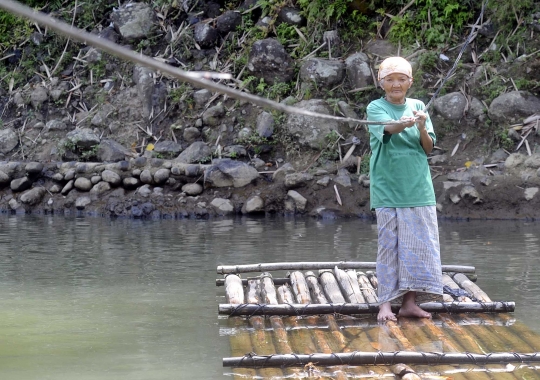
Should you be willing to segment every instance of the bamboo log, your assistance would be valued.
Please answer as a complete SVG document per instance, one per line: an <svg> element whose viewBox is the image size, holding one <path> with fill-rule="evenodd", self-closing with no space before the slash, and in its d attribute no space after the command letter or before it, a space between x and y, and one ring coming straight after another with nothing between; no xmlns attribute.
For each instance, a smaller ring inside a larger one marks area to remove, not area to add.
<svg viewBox="0 0 540 380"><path fill-rule="evenodd" d="M501 314L500 318L507 321L508 323L512 322L508 327L508 328L526 342L536 351L540 351L540 335L536 333L529 329L526 325L521 322L517 321L513 321L511 316L507 314Z"/></svg>
<svg viewBox="0 0 540 380"><path fill-rule="evenodd" d="M326 270L320 273L320 282L327 298L333 303L346 303L335 277L330 271ZM327 305L318 305L322 307Z"/></svg>
<svg viewBox="0 0 540 380"><path fill-rule="evenodd" d="M251 336L252 344L253 348L252 352L258 353L258 355L270 355L275 354L276 351L272 342L272 338L267 332L265 326L265 319L262 317L253 315L248 320L254 330ZM250 280L248 283L248 290L246 298L247 302L258 304L260 301L260 280ZM283 375L283 371L276 368L260 368L259 373L263 378L282 377Z"/></svg>
<svg viewBox="0 0 540 380"><path fill-rule="evenodd" d="M290 282L289 278L273 278L273 281L276 286L278 286L286 284L290 284ZM247 286L248 280L254 279L258 279L261 277L257 276L255 277L249 277L241 279L243 286ZM219 278L215 280L216 282L216 286L224 286L225 284L225 279L221 278Z"/></svg>
<svg viewBox="0 0 540 380"><path fill-rule="evenodd" d="M218 314L235 316L244 315L286 315L303 316L323 314L342 314L346 315L363 314L373 314L378 313L378 306L365 304L334 303L332 304L291 304L285 305L243 304L239 305L231 304L218 304ZM467 303L445 303L429 302L419 304L420 308L428 312L435 313L444 313L448 312L452 313L475 312L507 312L515 310L515 302ZM392 311L399 312L399 305L392 305Z"/></svg>
<svg viewBox="0 0 540 380"><path fill-rule="evenodd" d="M272 280L272 274L264 272L266 273L261 274L260 283L261 296L264 303L277 305L278 304L276 292L274 284Z"/></svg>
<svg viewBox="0 0 540 380"><path fill-rule="evenodd" d="M357 272L358 281L359 285L365 299L368 304L378 304L378 298L377 293L366 274L362 272Z"/></svg>
<svg viewBox="0 0 540 380"><path fill-rule="evenodd" d="M456 273L453 277L454 281L480 302L491 302L490 297L477 285L471 281L462 273Z"/></svg>
<svg viewBox="0 0 540 380"><path fill-rule="evenodd" d="M307 270L330 269L337 267L341 269L375 269L377 263L373 262L351 262L342 261L338 262L301 262L279 263L264 263L256 264L234 265L225 265L217 267L217 273L222 274L256 272L283 270ZM442 272L475 273L475 267L471 266L449 265L442 265Z"/></svg>
<svg viewBox="0 0 540 380"><path fill-rule="evenodd" d="M443 274L442 279L443 285L456 290L462 290L462 288L447 274ZM455 300L461 302L472 302L472 301L469 297L463 296L459 296L456 298L452 298Z"/></svg>
<svg viewBox="0 0 540 380"><path fill-rule="evenodd" d="M374 289L378 289L378 281L375 273L371 271L366 272L366 273Z"/></svg>
<svg viewBox="0 0 540 380"><path fill-rule="evenodd" d="M319 284L318 280L314 273L309 271L310 272L306 272L305 277L312 299L317 303L322 304L327 304L328 302L323 290Z"/></svg>
<svg viewBox="0 0 540 380"><path fill-rule="evenodd" d="M347 272L336 267L334 269L334 274L337 280L339 286L346 301L350 303L365 303L365 300L361 292L358 282L355 269L346 271Z"/></svg>
<svg viewBox="0 0 540 380"><path fill-rule="evenodd" d="M244 299L244 294L242 282L239 276L235 275L227 275L225 279L225 286L226 298L230 304L239 304L243 303Z"/></svg>
<svg viewBox="0 0 540 380"><path fill-rule="evenodd" d="M304 276L301 271L292 271L289 276L293 293L300 304L306 304L311 303L311 297L308 285Z"/></svg>
<svg viewBox="0 0 540 380"><path fill-rule="evenodd" d="M483 365L493 363L540 362L540 354L535 352L531 353L524 353L506 352L486 354L458 353L405 352L362 352L302 355L293 354L289 355L279 355L263 356L253 355L236 358L223 358L223 366L228 367L253 367L266 366L264 367L292 366L305 365L312 362L322 366L343 365L367 365L382 364L391 365L399 363L410 364L438 365L443 364L470 364Z"/></svg>

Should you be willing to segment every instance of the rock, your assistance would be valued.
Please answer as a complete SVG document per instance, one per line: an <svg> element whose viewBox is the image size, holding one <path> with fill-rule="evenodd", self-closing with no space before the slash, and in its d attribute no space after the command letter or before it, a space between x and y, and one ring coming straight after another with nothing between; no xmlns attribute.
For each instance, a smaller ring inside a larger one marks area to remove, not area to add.
<svg viewBox="0 0 540 380"><path fill-rule="evenodd" d="M199 23L195 25L194 34L194 39L197 44L204 48L210 48L216 45L219 37L218 31L208 24L204 23Z"/></svg>
<svg viewBox="0 0 540 380"><path fill-rule="evenodd" d="M8 204L11 210L15 211L21 207L22 205L15 199L17 198L13 198L9 200Z"/></svg>
<svg viewBox="0 0 540 380"><path fill-rule="evenodd" d="M205 176L205 183L214 187L242 187L247 185L259 177L259 175L256 169L243 162L236 161L228 159L222 159L215 162L206 169Z"/></svg>
<svg viewBox="0 0 540 380"><path fill-rule="evenodd" d="M457 204L461 201L461 196L460 198L459 194L451 194L450 197L450 201L451 199L452 203Z"/></svg>
<svg viewBox="0 0 540 380"><path fill-rule="evenodd" d="M336 177L334 177L333 181L338 184L339 184L344 187L351 187L352 185L350 175L348 171L344 169L340 169Z"/></svg>
<svg viewBox="0 0 540 380"><path fill-rule="evenodd" d="M94 185L102 181L102 177L98 175L94 176L93 175L90 179L91 183Z"/></svg>
<svg viewBox="0 0 540 380"><path fill-rule="evenodd" d="M256 129L259 136L266 138L271 137L274 131L274 126L275 122L274 117L270 113L263 111L258 116L256 122Z"/></svg>
<svg viewBox="0 0 540 380"><path fill-rule="evenodd" d="M5 173L6 172L0 171L0 186L4 186L11 182L11 180L10 176Z"/></svg>
<svg viewBox="0 0 540 380"><path fill-rule="evenodd" d="M133 40L145 37L151 32L154 26L155 16L153 10L149 4L143 3L130 3L132 2L123 4L119 9L112 12L110 17L116 31L126 40Z"/></svg>
<svg viewBox="0 0 540 380"><path fill-rule="evenodd" d="M123 179L122 184L123 182L123 187L127 189L133 189L137 188L140 184L140 182L137 178L131 177L127 177Z"/></svg>
<svg viewBox="0 0 540 380"><path fill-rule="evenodd" d="M20 192L28 189L31 187L32 183L27 177L20 177L22 178L18 178L11 181L10 186L11 190L15 192Z"/></svg>
<svg viewBox="0 0 540 380"><path fill-rule="evenodd" d="M199 129L195 127L189 127L184 130L183 135L184 140L189 143L192 143L197 140L201 137L201 133Z"/></svg>
<svg viewBox="0 0 540 380"><path fill-rule="evenodd" d="M165 141L160 141L155 144L154 148L154 152L155 152L168 158L169 157L173 157L179 155L182 150L182 146L179 144L173 141L169 140L163 140Z"/></svg>
<svg viewBox="0 0 540 380"><path fill-rule="evenodd" d="M34 188L29 190L23 193L20 197L20 201L25 204L30 205L35 205L42 201L43 198L47 192L45 188L41 187L36 187Z"/></svg>
<svg viewBox="0 0 540 380"><path fill-rule="evenodd" d="M508 156L505 161L504 166L507 169L514 169L523 164L527 158L528 157L520 153L513 153Z"/></svg>
<svg viewBox="0 0 540 380"><path fill-rule="evenodd" d="M205 106L212 96L212 94L209 90L205 89L200 89L202 90L195 91L193 95L195 106L198 110L199 109Z"/></svg>
<svg viewBox="0 0 540 380"><path fill-rule="evenodd" d="M230 146L225 146L223 150L223 154L225 157L234 158L244 157L247 156L247 152L244 146L242 145L232 145ZM264 166L264 161L263 164Z"/></svg>
<svg viewBox="0 0 540 380"><path fill-rule="evenodd" d="M99 161L104 162L117 162L122 161L126 159L126 155L129 155L129 150L117 142L113 140L109 139L104 139L99 142L97 150L97 157Z"/></svg>
<svg viewBox="0 0 540 380"><path fill-rule="evenodd" d="M275 182L284 181L286 175L291 174L297 172L294 168L290 163L286 163L280 167L273 173L272 180Z"/></svg>
<svg viewBox="0 0 540 380"><path fill-rule="evenodd" d="M152 189L149 184L145 184L137 189L137 193L141 195L143 197L149 197L152 193Z"/></svg>
<svg viewBox="0 0 540 380"><path fill-rule="evenodd" d="M251 164L258 170L261 170L266 168L264 160L256 157L250 160Z"/></svg>
<svg viewBox="0 0 540 380"><path fill-rule="evenodd" d="M431 166L432 165L437 165L442 163L446 163L448 160L448 156L445 154L439 154L441 155L436 155L431 157L429 162Z"/></svg>
<svg viewBox="0 0 540 380"><path fill-rule="evenodd" d="M536 153L526 158L526 160L524 162L524 166L528 168L536 169L540 168L540 153Z"/></svg>
<svg viewBox="0 0 540 380"><path fill-rule="evenodd" d="M89 191L91 190L93 186L90 180L84 177L79 177L75 180L74 185L74 187L79 190L82 191Z"/></svg>
<svg viewBox="0 0 540 380"><path fill-rule="evenodd" d="M171 173L170 170L166 169L158 169L154 174L154 182L158 185L162 185L166 183L169 178Z"/></svg>
<svg viewBox="0 0 540 380"><path fill-rule="evenodd" d="M268 38L268 39L256 41L253 45L250 52L247 66L249 71L258 78L262 78L266 83L271 85L280 82L286 82L291 81L294 77L294 61L285 50L283 46L276 39Z"/></svg>
<svg viewBox="0 0 540 380"><path fill-rule="evenodd" d="M524 195L526 200L529 201L533 199L537 193L538 193L539 189L538 187L533 187L531 188L526 188L524 191Z"/></svg>
<svg viewBox="0 0 540 380"><path fill-rule="evenodd" d="M340 61L334 61L317 58L308 59L301 67L300 72L300 77L303 82L311 83L315 83L316 87L323 88L333 87L342 82L345 72L345 65Z"/></svg>
<svg viewBox="0 0 540 380"><path fill-rule="evenodd" d="M57 184L52 185L49 189L49 192L54 194L58 193L63 189Z"/></svg>
<svg viewBox="0 0 540 380"><path fill-rule="evenodd" d="M338 107L340 111L345 117L350 118L359 119L358 115L348 103L344 101L339 101L338 103ZM349 123L348 121L349 128L354 129L359 125L351 120Z"/></svg>
<svg viewBox="0 0 540 380"><path fill-rule="evenodd" d="M514 92L505 93L494 99L490 105L488 112L488 116L494 121L498 123L514 123L521 122L527 117L536 113L540 112L540 99L528 92L524 91L512 91Z"/></svg>
<svg viewBox="0 0 540 380"><path fill-rule="evenodd" d="M300 26L304 26L307 22L305 17L302 15L302 11L298 9L290 7L282 7L278 14L278 23L285 23L291 25Z"/></svg>
<svg viewBox="0 0 540 380"><path fill-rule="evenodd" d="M26 172L30 175L36 175L41 173L44 167L44 166L42 163L38 162L30 162L26 164L25 168Z"/></svg>
<svg viewBox="0 0 540 380"><path fill-rule="evenodd" d="M248 214L254 213L258 213L264 211L264 201L260 196L256 195L248 198L248 199L244 205L242 212Z"/></svg>
<svg viewBox="0 0 540 380"><path fill-rule="evenodd" d="M39 110L44 103L48 100L48 91L45 87L41 86L38 86L31 92L30 97L30 102L31 104L34 109Z"/></svg>
<svg viewBox="0 0 540 380"><path fill-rule="evenodd" d="M67 181L71 180L75 178L76 173L74 169L68 169L64 175L64 180L68 180Z"/></svg>
<svg viewBox="0 0 540 380"><path fill-rule="evenodd" d="M60 120L53 120L55 119L48 121L45 126L48 131L64 131L68 129L68 127L66 123Z"/></svg>
<svg viewBox="0 0 540 380"><path fill-rule="evenodd" d="M111 170L104 170L101 174L102 180L108 183L113 186L119 186L122 182L122 180L119 174Z"/></svg>
<svg viewBox="0 0 540 380"><path fill-rule="evenodd" d="M350 84L353 89L366 87L373 85L373 78L370 65L368 56L362 52L358 52L348 57L345 61L345 65L347 77Z"/></svg>
<svg viewBox="0 0 540 380"><path fill-rule="evenodd" d="M90 197L86 196L80 196L82 197L78 197L75 202L75 207L79 210L84 210L87 205L91 204L91 200Z"/></svg>
<svg viewBox="0 0 540 380"><path fill-rule="evenodd" d="M190 183L183 186L182 187L182 192L186 193L188 195L192 196L196 196L202 193L203 189L201 185L197 183Z"/></svg>
<svg viewBox="0 0 540 380"><path fill-rule="evenodd" d="M62 195L66 195L67 194L73 189L74 185L74 180L71 180L62 188L61 193Z"/></svg>
<svg viewBox="0 0 540 380"><path fill-rule="evenodd" d="M230 200L221 198L216 198L211 202L211 206L213 206L215 210L218 215L226 215L234 213L234 206Z"/></svg>
<svg viewBox="0 0 540 380"><path fill-rule="evenodd" d="M329 54L329 58L333 58L338 57L341 55L342 48L343 46L341 38L340 38L338 30L332 30L323 32L323 40L326 44L328 48Z"/></svg>
<svg viewBox="0 0 540 380"><path fill-rule="evenodd" d="M325 120L321 123L321 119L309 116L294 114L290 114L287 118L285 124L286 129L294 136L298 138L299 144L316 150L320 150L328 144L327 137L334 131L339 131L341 124L334 120ZM324 114L331 115L331 110L327 103L323 100L317 99L311 99L313 100L301 101L295 107L310 111Z"/></svg>
<svg viewBox="0 0 540 380"><path fill-rule="evenodd" d="M326 187L330 182L330 177L328 176L324 176L324 177L317 181L316 183L321 186Z"/></svg>
<svg viewBox="0 0 540 380"><path fill-rule="evenodd" d="M286 195L291 198L293 201L295 205L297 211L302 212L306 211L307 199L297 192L293 190L289 190Z"/></svg>
<svg viewBox="0 0 540 380"><path fill-rule="evenodd" d="M211 157L212 153L211 149L202 141L198 141L193 143L178 156L175 160L176 161L189 164L199 162L203 162L207 161Z"/></svg>
<svg viewBox="0 0 540 380"><path fill-rule="evenodd" d="M142 171L139 177L140 181L145 184L153 184L153 176L150 170L146 169Z"/></svg>
<svg viewBox="0 0 540 380"><path fill-rule="evenodd" d="M313 180L313 175L312 175L308 173L302 173L294 173L285 175L285 179L284 183L286 188L289 189L301 187L306 186L309 181Z"/></svg>
<svg viewBox="0 0 540 380"><path fill-rule="evenodd" d="M212 126L216 126L220 124L221 122L221 118L225 115L225 111L224 107L222 103L220 103L217 105L209 108L203 113L202 118L204 125Z"/></svg>
<svg viewBox="0 0 540 380"><path fill-rule="evenodd" d="M221 15L216 19L216 28L220 33L224 34L236 31L237 27L242 24L242 16L238 11L234 11L230 10L232 11L227 11Z"/></svg>
<svg viewBox="0 0 540 380"><path fill-rule="evenodd" d="M81 129L76 129L67 133L66 135L66 139L79 148L84 149L89 149L99 144L100 140L98 136L91 129L87 128L79 128Z"/></svg>
<svg viewBox="0 0 540 380"><path fill-rule="evenodd" d="M9 153L18 145L19 141L17 133L11 128L7 128L5 129L0 129L0 153L5 154Z"/></svg>
<svg viewBox="0 0 540 380"><path fill-rule="evenodd" d="M471 199L473 200L473 204L478 204L482 203L482 201L478 192L475 188L474 186L466 185L461 189L460 193L460 197L464 199Z"/></svg>

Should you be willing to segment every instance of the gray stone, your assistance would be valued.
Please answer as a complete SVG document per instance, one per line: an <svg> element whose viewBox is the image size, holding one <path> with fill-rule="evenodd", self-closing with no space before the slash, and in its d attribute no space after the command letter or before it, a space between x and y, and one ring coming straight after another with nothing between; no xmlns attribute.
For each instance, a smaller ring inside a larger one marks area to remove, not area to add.
<svg viewBox="0 0 540 380"><path fill-rule="evenodd" d="M153 184L153 176L150 170L146 169L142 171L139 177L140 181L145 184Z"/></svg>
<svg viewBox="0 0 540 380"><path fill-rule="evenodd" d="M460 197L464 199L471 199L473 200L473 204L478 204L482 203L482 199L481 199L480 195L474 186L469 185L465 185L461 190L460 193Z"/></svg>
<svg viewBox="0 0 540 380"><path fill-rule="evenodd" d="M143 197L149 197L152 193L152 189L149 184L145 184L137 189L137 193L141 195Z"/></svg>
<svg viewBox="0 0 540 380"><path fill-rule="evenodd" d="M291 174L297 172L294 168L290 163L286 163L280 167L273 173L272 180L275 182L284 181L286 176L286 175Z"/></svg>
<svg viewBox="0 0 540 380"><path fill-rule="evenodd" d="M108 182L102 181L92 186L90 193L100 195L110 190L111 190L111 184Z"/></svg>
<svg viewBox="0 0 540 380"><path fill-rule="evenodd" d="M69 169L64 175L64 180L68 180L67 181L71 180L75 178L76 173L74 169Z"/></svg>
<svg viewBox="0 0 540 380"><path fill-rule="evenodd" d="M34 188L29 190L23 193L20 197L20 201L25 204L30 205L35 205L42 201L43 198L47 192L45 188L41 187L36 187Z"/></svg>
<svg viewBox="0 0 540 380"><path fill-rule="evenodd" d="M234 213L234 206L230 200L221 198L216 198L212 200L211 204L214 208L217 214L222 215L226 215Z"/></svg>
<svg viewBox="0 0 540 380"><path fill-rule="evenodd" d="M334 61L317 58L308 59L301 67L300 72L300 77L303 82L313 83L320 88L326 88L335 86L342 82L345 72L345 66L343 62L339 61Z"/></svg>
<svg viewBox="0 0 540 380"><path fill-rule="evenodd" d="M149 4L143 3L135 3L129 2L119 8L111 13L110 17L116 31L126 40L134 40L145 37L151 32L154 26L155 16L153 9Z"/></svg>
<svg viewBox="0 0 540 380"><path fill-rule="evenodd" d="M65 122L64 122L61 120L51 120L46 123L46 129L50 131L64 131L68 129L68 127Z"/></svg>
<svg viewBox="0 0 540 380"><path fill-rule="evenodd" d="M296 210L300 212L304 212L306 208L307 203L307 199L297 192L293 190L289 190L286 195L291 198L295 204Z"/></svg>
<svg viewBox="0 0 540 380"><path fill-rule="evenodd" d="M19 141L17 133L11 128L7 128L5 129L0 129L0 153L5 154L10 152L18 145Z"/></svg>
<svg viewBox="0 0 540 380"><path fill-rule="evenodd" d="M350 175L348 171L344 169L339 169L338 174L333 180L335 183L339 184L344 187L351 187L352 185Z"/></svg>
<svg viewBox="0 0 540 380"><path fill-rule="evenodd" d="M309 173L308 173L300 172L302 173L297 173L287 174L285 177L284 183L286 188L289 189L305 186L306 186L309 181L313 180L313 176Z"/></svg>
<svg viewBox="0 0 540 380"><path fill-rule="evenodd" d="M212 96L212 92L206 89L200 89L202 90L195 91L193 95L194 102L197 109L199 109L205 106Z"/></svg>
<svg viewBox="0 0 540 380"><path fill-rule="evenodd" d="M130 154L129 150L122 145L115 141L110 139L104 139L99 142L97 150L97 158L102 162L120 162L126 160L126 155Z"/></svg>
<svg viewBox="0 0 540 380"><path fill-rule="evenodd" d="M209 108L203 113L202 118L204 125L212 126L216 126L220 124L221 123L221 119L225 114L225 109L222 103L220 103L217 105Z"/></svg>
<svg viewBox="0 0 540 380"><path fill-rule="evenodd" d="M74 185L74 187L79 190L82 191L89 191L91 190L93 186L90 180L84 177L79 177L75 180Z"/></svg>
<svg viewBox="0 0 540 380"><path fill-rule="evenodd" d="M340 111L344 116L348 118L359 119L358 115L348 103L344 101L340 101L339 100L338 105ZM352 121L348 122L348 124L351 129L356 129L358 125L358 124Z"/></svg>
<svg viewBox="0 0 540 380"><path fill-rule="evenodd" d="M102 181L102 177L98 175L95 175L90 178L91 183L94 185Z"/></svg>
<svg viewBox="0 0 540 380"><path fill-rule="evenodd" d="M140 181L136 178L132 177L128 177L123 179L123 186L127 189L134 189L138 187L140 183Z"/></svg>
<svg viewBox="0 0 540 380"><path fill-rule="evenodd" d="M63 189L57 184L52 185L49 189L49 193L50 192L54 194L58 193Z"/></svg>
<svg viewBox="0 0 540 380"><path fill-rule="evenodd" d="M506 158L504 165L506 169L514 169L523 164L527 158L528 157L520 153L513 153Z"/></svg>
<svg viewBox="0 0 540 380"><path fill-rule="evenodd" d="M44 102L45 103L48 99L48 91L45 87L41 86L38 86L31 92L30 97L30 102L34 109L40 109Z"/></svg>
<svg viewBox="0 0 540 380"><path fill-rule="evenodd" d="M330 182L330 177L328 176L324 176L324 177L317 181L316 183L321 186L326 187Z"/></svg>
<svg viewBox="0 0 540 380"><path fill-rule="evenodd" d="M86 128L79 128L81 129L76 129L67 133L65 138L78 147L82 149L88 149L93 147L99 144L100 142L99 136L94 133L92 129Z"/></svg>
<svg viewBox="0 0 540 380"><path fill-rule="evenodd" d="M528 168L531 168L536 169L540 168L540 153L535 153L527 158L524 162L524 166Z"/></svg>
<svg viewBox="0 0 540 380"><path fill-rule="evenodd" d="M119 174L111 170L104 170L101 174L102 180L109 183L110 185L115 186L119 186L122 182L122 180Z"/></svg>
<svg viewBox="0 0 540 380"><path fill-rule="evenodd" d="M61 194L65 195L67 194L73 189L74 185L74 180L70 180L63 188L62 187Z"/></svg>
<svg viewBox="0 0 540 380"><path fill-rule="evenodd" d="M20 192L28 189L31 187L32 183L27 177L20 177L22 178L18 178L11 181L10 186L11 190L15 192Z"/></svg>
<svg viewBox="0 0 540 380"><path fill-rule="evenodd" d="M154 182L158 185L162 185L166 183L169 178L171 173L170 170L166 169L158 169L154 174Z"/></svg>
<svg viewBox="0 0 540 380"><path fill-rule="evenodd" d="M188 195L192 196L196 196L202 193L203 189L201 185L197 183L189 183L182 186L182 192L186 193Z"/></svg>
<svg viewBox="0 0 540 380"><path fill-rule="evenodd" d="M300 9L289 7L282 7L278 13L278 17L277 19L279 23L285 23L291 25L300 26L304 26L307 22L306 18L302 15L302 11Z"/></svg>
<svg viewBox="0 0 540 380"><path fill-rule="evenodd" d="M189 143L192 143L197 140L201 137L201 133L199 129L194 127L189 127L184 130L183 135L184 140Z"/></svg>
<svg viewBox="0 0 540 380"><path fill-rule="evenodd" d="M45 166L41 163L39 162L30 162L26 164L25 169L28 174L33 175L40 174L42 171L44 167Z"/></svg>
<svg viewBox="0 0 540 380"><path fill-rule="evenodd" d="M439 154L441 155L436 155L431 157L429 161L430 165L437 165L442 163L446 163L448 160L448 156L445 154Z"/></svg>
<svg viewBox="0 0 540 380"><path fill-rule="evenodd" d="M234 158L244 157L247 156L247 152L244 146L242 145L232 145L230 146L225 146L223 150L223 154L225 157ZM263 164L264 166L264 161Z"/></svg>
<svg viewBox="0 0 540 380"><path fill-rule="evenodd" d="M215 46L218 40L219 36L218 31L210 25L205 23L196 23L194 30L194 39L197 44L204 48L209 48Z"/></svg>
<svg viewBox="0 0 540 380"><path fill-rule="evenodd" d="M234 11L230 10L225 12L216 19L216 28L220 33L224 34L236 31L237 27L242 24L242 16L238 11Z"/></svg>
<svg viewBox="0 0 540 380"><path fill-rule="evenodd" d="M531 188L526 188L524 191L524 195L526 200L529 201L533 199L537 193L538 193L539 189L538 187L533 187Z"/></svg>
<svg viewBox="0 0 540 380"><path fill-rule="evenodd" d="M242 211L247 214L254 213L258 213L264 211L264 200L258 195L253 196L249 197L244 206Z"/></svg>
<svg viewBox="0 0 540 380"><path fill-rule="evenodd" d="M154 148L154 152L161 154L167 157L173 157L179 155L182 150L182 146L179 144L171 140L163 140L165 141L160 141L155 144Z"/></svg>
<svg viewBox="0 0 540 380"><path fill-rule="evenodd" d="M205 176L205 183L214 187L242 187L247 185L260 177L256 169L243 162L227 159L223 159L221 160L215 160L215 162L206 169Z"/></svg>
<svg viewBox="0 0 540 380"><path fill-rule="evenodd" d="M258 116L256 122L256 129L259 136L266 138L271 137L274 131L274 126L275 122L274 117L269 113L263 110Z"/></svg>
<svg viewBox="0 0 540 380"><path fill-rule="evenodd" d="M540 99L528 92L524 91L512 91L514 92L505 93L494 99L490 105L488 115L492 120L498 123L506 122L509 123L513 123L522 122L524 118L534 114L540 112Z"/></svg>
<svg viewBox="0 0 540 380"><path fill-rule="evenodd" d="M11 177L4 172L2 171L0 171L0 185L4 186L11 182Z"/></svg>
<svg viewBox="0 0 540 380"><path fill-rule="evenodd" d="M86 196L81 196L77 198L75 202L75 207L79 210L84 210L86 206L87 206L92 203L90 197Z"/></svg>
<svg viewBox="0 0 540 380"><path fill-rule="evenodd" d="M279 41L275 39L270 38L262 40L256 41L253 45L248 58L248 69L255 77L264 79L265 83L272 85L281 82L290 82L294 77L294 61L286 51Z"/></svg>
<svg viewBox="0 0 540 380"><path fill-rule="evenodd" d="M209 159L212 155L212 151L208 145L201 141L197 141L193 143L178 156L175 160L176 161L190 164L198 162L203 162Z"/></svg>

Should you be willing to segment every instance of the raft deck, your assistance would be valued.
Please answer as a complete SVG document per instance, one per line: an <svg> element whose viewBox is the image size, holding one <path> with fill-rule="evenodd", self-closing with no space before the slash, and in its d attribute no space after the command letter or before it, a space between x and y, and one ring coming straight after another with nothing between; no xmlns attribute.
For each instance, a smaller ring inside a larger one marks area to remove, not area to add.
<svg viewBox="0 0 540 380"><path fill-rule="evenodd" d="M374 271L376 263L362 262L341 262L307 263L303 262L225 266L218 266L217 271L225 277L216 280L216 285L224 287L227 304L219 304L219 314L230 316L221 324L220 335L229 337L232 357L223 358L223 366L229 368L226 373L236 379L288 378L339 379L377 378L430 379L505 379L540 378L540 336L513 318L514 302L494 302L476 283L475 267L450 265L443 265L443 282L446 290L442 300L420 301L419 307L434 314L432 319L401 318L396 322L377 323L377 279ZM400 309L397 303L393 308L396 312Z"/></svg>

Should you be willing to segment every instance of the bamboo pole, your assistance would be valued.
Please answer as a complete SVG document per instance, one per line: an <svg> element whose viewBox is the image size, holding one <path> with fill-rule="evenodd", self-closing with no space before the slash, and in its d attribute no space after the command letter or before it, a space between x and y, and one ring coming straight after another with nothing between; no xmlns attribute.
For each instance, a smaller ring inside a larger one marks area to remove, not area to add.
<svg viewBox="0 0 540 380"><path fill-rule="evenodd" d="M509 325L508 328L526 342L532 347L534 351L540 351L540 335L536 333L529 329L526 325L521 322L517 321L513 321L511 316L507 314L501 314L500 318L508 322Z"/></svg>
<svg viewBox="0 0 540 380"><path fill-rule="evenodd" d="M458 290L462 290L462 288L447 274L443 274L442 278L442 282L444 286L447 286L452 289ZM456 298L452 298L457 301L462 302L472 302L472 301L469 297L463 296L459 296Z"/></svg>
<svg viewBox="0 0 540 380"><path fill-rule="evenodd" d="M230 336L229 340L231 349L231 354L235 356L240 356L252 351L253 350L251 342L250 333L245 330L239 330L237 328L245 325L244 319L240 317L232 317L228 319L228 324L235 329L236 333ZM225 279L227 284L225 288L226 292L226 298L232 303L240 303L244 302L244 291L239 277L235 275L228 275ZM239 368L234 371L233 375L235 380L248 379L254 379L257 375L256 369L251 368Z"/></svg>
<svg viewBox="0 0 540 380"><path fill-rule="evenodd" d="M293 304L283 305L243 304L239 305L233 304L218 304L218 314L235 316L244 315L285 315L304 316L324 314L342 314L346 315L363 314L374 314L378 313L378 306L366 304L334 303L330 304ZM446 303L428 302L419 304L420 308L428 312L437 313L490 312L509 312L515 309L515 302L465 303L456 303L458 302ZM400 305L392 305L392 311L398 313Z"/></svg>
<svg viewBox="0 0 540 380"><path fill-rule="evenodd" d="M339 286L346 301L350 303L365 303L365 300L360 289L357 278L356 273L354 269L347 270L347 272L336 267L334 269L334 274L337 280Z"/></svg>
<svg viewBox="0 0 540 380"><path fill-rule="evenodd" d="M345 303L345 299L342 294L338 284L335 277L333 273L328 270L320 271L319 277L321 285L324 291L327 298L333 303ZM329 305L316 305L322 307Z"/></svg>
<svg viewBox="0 0 540 380"><path fill-rule="evenodd" d="M467 291L480 302L491 302L490 297L477 285L471 281L462 273L456 273L453 277L454 281L461 287Z"/></svg>
<svg viewBox="0 0 540 380"><path fill-rule="evenodd" d="M540 362L540 353L526 353L504 352L487 354L459 353L406 352L399 351L397 352L361 352L322 354L300 355L295 354L287 355L281 355L263 356L253 355L248 357L238 358L223 358L223 366L260 366L273 367L287 365L292 366L305 365L309 363L317 363L322 366L345 365L366 365L383 364L390 365L399 363L410 364L438 365L443 364L479 364L481 365L493 363Z"/></svg>
<svg viewBox="0 0 540 380"><path fill-rule="evenodd" d="M263 317L254 315L248 318L249 321L254 330L251 335L253 351L259 355L272 355L276 352L272 341L272 337L267 333L265 325L265 320ZM260 280L250 280L248 283L248 290L246 299L247 303L260 304ZM282 377L284 372L280 369L274 368L260 368L259 373L263 378Z"/></svg>
<svg viewBox="0 0 540 380"><path fill-rule="evenodd" d="M273 278L273 281L276 286L278 286L286 284L290 284L290 282L289 278ZM243 285L247 287L248 280L253 279L258 279L261 277L257 276L255 277L249 277L241 279ZM225 279L221 278L219 278L215 280L216 282L216 286L224 286L225 284Z"/></svg>
<svg viewBox="0 0 540 380"><path fill-rule="evenodd" d="M378 289L378 281L375 273L371 271L366 272L366 273L374 289Z"/></svg>
<svg viewBox="0 0 540 380"><path fill-rule="evenodd" d="M367 275L362 272L357 272L358 280L359 285L365 299L368 304L378 304L378 299L376 289L372 285Z"/></svg>
<svg viewBox="0 0 540 380"><path fill-rule="evenodd" d="M308 270L331 269L337 267L341 269L375 269L377 263L373 262L351 262L341 261L339 262L301 262L279 263L267 263L236 265L223 265L217 267L217 273L220 274L256 272L283 270ZM442 272L475 273L475 267L471 266L449 265L442 265Z"/></svg>

